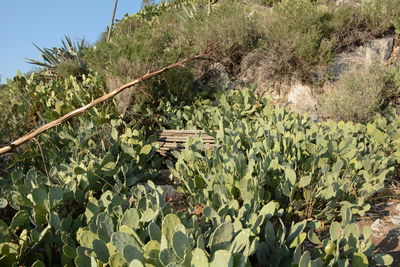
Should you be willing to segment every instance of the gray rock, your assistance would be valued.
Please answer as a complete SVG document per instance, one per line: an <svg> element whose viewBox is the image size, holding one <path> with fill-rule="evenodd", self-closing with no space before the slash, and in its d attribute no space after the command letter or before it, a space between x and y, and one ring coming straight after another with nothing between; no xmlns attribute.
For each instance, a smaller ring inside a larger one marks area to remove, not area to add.
<svg viewBox="0 0 400 267"><path fill-rule="evenodd" d="M299 83L295 83L291 88L287 96L287 99L289 103L294 109L300 113L311 112L311 113L315 112L316 108L317 102L313 95L310 87Z"/></svg>
<svg viewBox="0 0 400 267"><path fill-rule="evenodd" d="M394 225L400 225L400 215L398 215L391 217L390 220Z"/></svg>
<svg viewBox="0 0 400 267"><path fill-rule="evenodd" d="M371 227L371 229L375 232L379 232L382 227L382 220L380 219L375 220L372 224Z"/></svg>
<svg viewBox="0 0 400 267"><path fill-rule="evenodd" d="M369 43L365 46L365 55L367 62L371 64L374 60L378 60L382 63L387 62L391 54L394 42L394 39L392 35L391 37L387 37L380 39L374 40Z"/></svg>
<svg viewBox="0 0 400 267"><path fill-rule="evenodd" d="M348 50L335 56L331 65L328 71L335 77L333 78L338 78L341 74L355 66L358 65L368 66L376 62L381 64L385 64L389 59L392 52L393 47L394 43L394 36L390 36L379 39L376 39L369 42L362 46Z"/></svg>
<svg viewBox="0 0 400 267"><path fill-rule="evenodd" d="M235 87L236 83L231 80L224 66L220 63L215 63L208 67L206 83L211 85L220 86L226 89L231 89Z"/></svg>
<svg viewBox="0 0 400 267"><path fill-rule="evenodd" d="M317 118L316 109L317 101L312 92L311 87L303 84L295 79L277 80L270 76L265 70L266 64L269 64L267 59L259 53L251 53L242 60L241 68L241 72L238 77L238 80L243 84L257 84L257 92L262 93L268 93L271 97L273 104L281 104L288 103L291 108L300 113L309 113L312 118Z"/></svg>
<svg viewBox="0 0 400 267"><path fill-rule="evenodd" d="M273 79L266 70L266 65L270 64L263 54L259 52L255 51L245 56L242 60L240 68L240 72L238 76L238 80L241 85L257 85L257 92L271 94L272 97L278 99L285 95L290 89L290 81L285 81Z"/></svg>

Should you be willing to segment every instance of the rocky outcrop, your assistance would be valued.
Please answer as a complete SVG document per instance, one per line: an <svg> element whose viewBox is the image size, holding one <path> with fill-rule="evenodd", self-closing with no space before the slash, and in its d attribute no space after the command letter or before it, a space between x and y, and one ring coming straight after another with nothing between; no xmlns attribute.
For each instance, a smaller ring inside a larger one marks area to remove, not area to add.
<svg viewBox="0 0 400 267"><path fill-rule="evenodd" d="M235 87L236 83L231 80L228 73L222 63L215 63L210 66L209 65L209 69L207 72L208 79L207 80L207 84L213 85L216 86L220 86L226 89L231 89Z"/></svg>
<svg viewBox="0 0 400 267"><path fill-rule="evenodd" d="M260 93L265 93L270 94L273 104L287 104L299 113L307 113L314 118L318 118L317 109L318 99L314 92L313 87L305 84L294 78L273 77L267 70L267 66L271 64L261 51L255 51L243 57L240 67L240 71L236 77L231 77L221 63L215 63L208 66L202 79L205 83L224 88L229 89L236 87L251 87L256 86L256 91ZM391 64L400 57L400 38L392 36L385 37L373 40L361 46L351 48L341 53L334 56L332 64L328 68L332 81L325 84L325 87L332 87L342 74L357 65L368 66L375 63L384 64ZM337 1L337 4L345 4L346 1Z"/></svg>
<svg viewBox="0 0 400 267"><path fill-rule="evenodd" d="M204 64L199 67L195 70L194 80L196 85L201 87L205 85L227 89L232 89L237 86L234 77L231 77L223 64L218 62L210 64Z"/></svg>
<svg viewBox="0 0 400 267"><path fill-rule="evenodd" d="M316 113L317 101L312 92L312 91L311 87L298 83L296 84L292 85L289 92L287 96L287 100L290 106L294 109L300 113L309 113L311 117L315 118L317 117Z"/></svg>
<svg viewBox="0 0 400 267"><path fill-rule="evenodd" d="M335 79L339 79L340 75L356 65L361 65L368 66L374 63L378 63L383 64L387 63L392 54L394 43L394 36L389 36L380 39L376 39L369 42L364 45L354 48L348 50L335 56L331 65L329 71Z"/></svg>
<svg viewBox="0 0 400 267"><path fill-rule="evenodd" d="M254 53L246 56L242 61L241 68L241 73L237 76L241 84L257 84L257 92L267 93L271 95L274 104L279 104L286 103L295 110L301 113L308 113L312 115L312 117L316 117L315 113L316 109L317 101L314 96L312 88L310 86L306 85L295 79L291 79L283 80L272 77L266 72L265 67L268 63L264 57L258 53Z"/></svg>

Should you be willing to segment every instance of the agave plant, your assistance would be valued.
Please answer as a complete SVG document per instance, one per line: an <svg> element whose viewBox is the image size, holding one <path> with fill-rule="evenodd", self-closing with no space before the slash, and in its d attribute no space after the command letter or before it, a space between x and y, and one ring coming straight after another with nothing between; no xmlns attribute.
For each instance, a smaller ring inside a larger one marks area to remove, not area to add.
<svg viewBox="0 0 400 267"><path fill-rule="evenodd" d="M83 57L83 52L87 45L84 39L79 41L73 42L70 37L66 36L62 42L62 47L58 48L57 47L49 48L41 48L34 44L33 44L41 53L42 61L27 58L27 63L35 65L57 72L59 72L58 68L62 66L68 65L69 66L74 65L78 71L73 72L76 74L82 74L87 72L87 66L85 61Z"/></svg>

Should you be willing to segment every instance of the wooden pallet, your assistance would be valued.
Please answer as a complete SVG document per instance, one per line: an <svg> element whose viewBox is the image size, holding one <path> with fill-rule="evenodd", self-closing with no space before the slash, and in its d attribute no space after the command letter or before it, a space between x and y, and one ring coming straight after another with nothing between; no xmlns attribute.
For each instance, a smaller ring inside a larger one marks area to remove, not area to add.
<svg viewBox="0 0 400 267"><path fill-rule="evenodd" d="M162 130L157 132L158 140L160 147L157 151L162 154L166 154L168 152L175 150L180 150L184 149L184 145L189 137L201 137L204 143L203 149L212 149L217 146L213 137L206 134L204 130Z"/></svg>

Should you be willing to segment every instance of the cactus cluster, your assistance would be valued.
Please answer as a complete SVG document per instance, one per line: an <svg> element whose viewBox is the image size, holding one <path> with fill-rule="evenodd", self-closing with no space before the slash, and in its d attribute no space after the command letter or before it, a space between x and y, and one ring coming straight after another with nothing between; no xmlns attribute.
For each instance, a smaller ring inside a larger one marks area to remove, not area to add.
<svg viewBox="0 0 400 267"><path fill-rule="evenodd" d="M109 146L91 141L89 132L97 126L88 125L75 135L67 127L59 134L72 140L64 150L90 143L97 149L72 153L68 162L53 165L47 173L37 170L14 169L2 182L0 203L2 211L11 213L9 221L4 216L0 221L0 265L5 266L244 266L366 266L373 264L390 266L394 260L388 255L375 253L369 227L359 229L355 219L369 210L368 199L382 190L394 173L394 167L399 161L399 119L389 120L380 116L367 125L338 122L317 122L282 107L272 107L266 97L256 95L250 90L231 90L217 94L214 102L200 98L189 106L172 105L166 101L161 101L159 109L165 110L162 116L156 116L149 111L148 117L155 116L155 128L169 128L203 129L214 138L218 146L213 150L205 151L201 149L202 139L189 139L184 150L175 153L166 161L154 152L158 145L151 130L117 119L109 120L110 133ZM163 197L163 190L156 179L160 166L168 166L177 183L176 188L186 196L184 208L178 209Z"/></svg>

